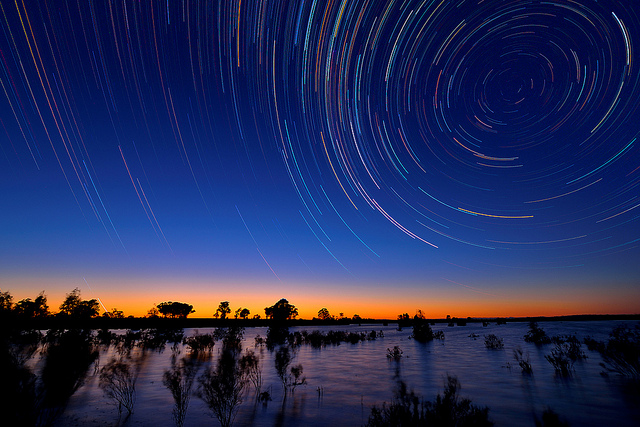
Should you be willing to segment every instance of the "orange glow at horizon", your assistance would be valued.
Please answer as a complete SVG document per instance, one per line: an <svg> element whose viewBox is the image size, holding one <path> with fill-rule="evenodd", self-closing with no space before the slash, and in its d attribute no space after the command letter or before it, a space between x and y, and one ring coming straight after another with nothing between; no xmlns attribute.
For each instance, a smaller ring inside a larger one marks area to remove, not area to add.
<svg viewBox="0 0 640 427"><path fill-rule="evenodd" d="M474 293L461 288L408 289L399 294L392 288L348 289L336 286L311 288L307 286L291 288L242 283L182 282L171 279L157 280L116 280L112 278L92 279L90 289L82 282L69 286L69 279L46 280L33 279L15 282L11 288L3 286L2 291L10 291L16 302L24 298L34 298L44 289L51 312L56 312L67 293L77 286L83 299L98 298L108 310L119 309L127 315L138 317L145 316L149 309L164 301L175 301L193 304L195 311L190 318L211 318L221 301L230 301L231 317L237 308L249 308L251 317L258 314L264 319L264 308L272 305L281 298L285 298L298 309L300 319L314 318L322 307L327 308L332 315L350 317L357 314L362 318L395 320L399 314L406 313L412 316L420 309L427 318L442 319L448 315L459 318L474 317L509 317L552 316L586 314L639 314L640 290L628 291L624 294L612 292L606 300L597 292L590 294L586 292L568 297L567 291L554 293L535 291L528 292L520 291L504 296ZM50 288L67 290L63 292L49 292L42 283L48 283Z"/></svg>

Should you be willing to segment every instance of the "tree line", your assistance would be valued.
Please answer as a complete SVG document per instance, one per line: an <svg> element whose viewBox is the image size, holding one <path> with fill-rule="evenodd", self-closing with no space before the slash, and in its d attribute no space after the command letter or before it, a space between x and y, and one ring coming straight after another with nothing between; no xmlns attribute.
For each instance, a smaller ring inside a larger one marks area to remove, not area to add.
<svg viewBox="0 0 640 427"><path fill-rule="evenodd" d="M11 317L19 319L30 319L59 318L77 320L83 320L100 317L111 318L133 318L133 316L125 316L124 312L115 308L109 311L103 306L104 311L101 315L101 302L97 299L83 299L78 287L67 294L55 313L51 311L44 290L35 299L27 298L14 302L14 298L9 291L0 292L0 317ZM166 301L155 305L147 311L147 318L185 319L195 312L192 304L173 301ZM298 318L298 309L285 298L281 298L274 304L264 308L265 318L276 321L292 320ZM222 320L230 319L232 311L229 301L222 301L211 317ZM251 315L251 311L245 307L239 307L234 311L233 318L238 319L262 319L260 314ZM325 320L338 320L336 316L331 316L326 308L322 308L318 313L318 319ZM360 320L359 316L355 315L353 319ZM342 312L339 318L344 318Z"/></svg>

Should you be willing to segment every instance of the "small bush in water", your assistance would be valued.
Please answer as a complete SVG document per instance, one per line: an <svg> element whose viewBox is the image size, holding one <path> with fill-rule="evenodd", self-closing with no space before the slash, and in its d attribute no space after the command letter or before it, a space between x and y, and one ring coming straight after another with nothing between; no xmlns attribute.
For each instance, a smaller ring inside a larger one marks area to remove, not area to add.
<svg viewBox="0 0 640 427"><path fill-rule="evenodd" d="M472 404L470 399L458 397L458 391L461 387L456 377L448 376L443 395L438 394L435 402L425 401L417 397L413 391L408 392L405 382L400 382L393 402L388 405L384 403L381 407L373 406L366 426L371 427L394 426L474 426L483 427L493 426L493 422L489 420L487 407L482 408Z"/></svg>
<svg viewBox="0 0 640 427"><path fill-rule="evenodd" d="M500 349L504 348L504 344L503 339L498 337L494 334L490 334L485 336L485 341L484 339L485 347L488 349Z"/></svg>

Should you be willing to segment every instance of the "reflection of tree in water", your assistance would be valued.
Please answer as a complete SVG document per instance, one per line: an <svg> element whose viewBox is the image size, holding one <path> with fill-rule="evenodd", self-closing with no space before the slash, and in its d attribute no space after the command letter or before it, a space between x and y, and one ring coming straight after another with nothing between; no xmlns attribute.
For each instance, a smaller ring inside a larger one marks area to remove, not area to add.
<svg viewBox="0 0 640 427"><path fill-rule="evenodd" d="M48 425L63 412L69 399L83 383L90 365L97 359L99 354L93 344L93 339L89 330L79 330L73 329L64 332L55 330L50 331L45 339L46 344L44 350L45 362L41 375L42 399L41 424Z"/></svg>
<svg viewBox="0 0 640 427"><path fill-rule="evenodd" d="M28 426L35 425L37 421L37 400L36 377L30 369L24 364L34 354L41 336L36 330L24 333L2 330L0 334L0 365L2 369L2 379L0 383L0 411L3 415L2 421L5 425L14 426Z"/></svg>

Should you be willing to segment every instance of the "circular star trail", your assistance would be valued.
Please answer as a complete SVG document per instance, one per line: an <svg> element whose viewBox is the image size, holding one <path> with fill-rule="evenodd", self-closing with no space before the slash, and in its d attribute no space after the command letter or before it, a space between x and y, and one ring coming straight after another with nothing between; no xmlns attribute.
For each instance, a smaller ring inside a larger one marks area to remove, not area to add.
<svg viewBox="0 0 640 427"><path fill-rule="evenodd" d="M633 218L633 213L610 222L611 217L637 208L637 127L634 123L639 88L634 40L637 17L628 4L517 1L511 2L343 2L303 4L288 10L289 31L265 50L264 57L274 56L272 79L264 88L274 105L282 106L275 119L286 161L296 187L306 190L321 181L339 187L335 194L347 198L354 208L377 212L408 236L439 247L450 240L488 248L515 248L511 245L558 242L585 243L603 238L611 227ZM300 191L302 200L316 198L311 191ZM634 244L632 239L611 246Z"/></svg>
<svg viewBox="0 0 640 427"><path fill-rule="evenodd" d="M354 0L185 2L181 1L28 2L2 3L0 13L0 103L3 193L6 206L1 218L9 231L3 242L7 266L28 264L29 254L81 258L100 246L89 262L98 265L105 254L116 264L125 258L149 266L154 256L210 273L230 268L285 282L332 268L349 278L386 270L393 276L410 269L411 280L456 281L458 272L468 269L491 278L515 269L556 271L604 269L612 259L631 277L640 244L637 222L640 214L640 111L640 19L633 1L491 1L392 1Z"/></svg>

